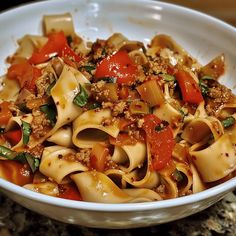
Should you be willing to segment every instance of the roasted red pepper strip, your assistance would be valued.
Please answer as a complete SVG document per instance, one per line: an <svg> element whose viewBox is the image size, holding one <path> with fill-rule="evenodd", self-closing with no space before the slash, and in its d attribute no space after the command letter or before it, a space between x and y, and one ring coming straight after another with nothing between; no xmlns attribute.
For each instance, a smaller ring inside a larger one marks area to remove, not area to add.
<svg viewBox="0 0 236 236"><path fill-rule="evenodd" d="M95 75L95 79L98 80L101 78L108 77L112 77L117 79L117 83L122 84L128 84L134 82L137 74L137 66L134 64L126 51L119 51L114 54L104 59L97 65Z"/></svg>
<svg viewBox="0 0 236 236"><path fill-rule="evenodd" d="M152 169L155 170L160 170L167 166L167 164L171 161L172 153L175 143L172 130L170 126L164 122L160 120L156 115L150 114L151 115L146 115L144 118L143 128L146 134L146 141L147 141L149 145L152 158Z"/></svg>
<svg viewBox="0 0 236 236"><path fill-rule="evenodd" d="M197 83L192 77L189 73L183 70L179 70L175 75L177 81L181 90L181 93L184 101L193 104L199 104L202 100L203 102L203 97L201 93L200 89Z"/></svg>
<svg viewBox="0 0 236 236"><path fill-rule="evenodd" d="M5 135L3 135L6 140L13 146L14 146L19 143L22 137L22 133L21 129L16 129L18 130L12 130L5 133L3 134Z"/></svg>
<svg viewBox="0 0 236 236"><path fill-rule="evenodd" d="M37 52L34 52L29 61L32 64L37 64L45 62L51 58L52 56L59 55L57 56L68 58L76 62L80 62L82 58L75 53L69 46L67 43L67 39L62 31L60 32L53 33L48 36L48 40L46 44Z"/></svg>

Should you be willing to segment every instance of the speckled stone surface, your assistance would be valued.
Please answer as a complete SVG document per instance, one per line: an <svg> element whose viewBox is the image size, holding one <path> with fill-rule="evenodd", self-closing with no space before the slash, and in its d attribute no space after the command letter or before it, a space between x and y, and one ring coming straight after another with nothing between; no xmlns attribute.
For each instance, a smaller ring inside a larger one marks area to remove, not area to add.
<svg viewBox="0 0 236 236"><path fill-rule="evenodd" d="M95 236L99 235L106 236L116 236L149 235L163 236L167 235L174 236L195 236L200 235L209 236L213 235L236 236L236 192L228 194L224 199L213 206L199 213L183 219L173 222L167 224L159 225L147 228L124 230L89 229L89 228L61 223L35 213L28 210L15 203L0 193L0 236L58 236Z"/></svg>

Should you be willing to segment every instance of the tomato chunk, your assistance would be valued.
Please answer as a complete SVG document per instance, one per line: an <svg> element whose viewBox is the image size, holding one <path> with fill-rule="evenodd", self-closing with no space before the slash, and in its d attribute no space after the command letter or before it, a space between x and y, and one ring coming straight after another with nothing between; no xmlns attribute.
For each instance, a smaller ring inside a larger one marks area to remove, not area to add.
<svg viewBox="0 0 236 236"><path fill-rule="evenodd" d="M4 126L7 125L7 124L9 120L12 116L12 114L9 108L10 102L5 101L1 103L0 106L0 126Z"/></svg>
<svg viewBox="0 0 236 236"><path fill-rule="evenodd" d="M7 161L0 160L0 178L1 178L5 179L15 184L22 186L26 184L31 183L33 179L33 176L29 166L16 161L11 161L5 160Z"/></svg>
<svg viewBox="0 0 236 236"><path fill-rule="evenodd" d="M46 44L37 52L34 52L29 60L30 64L37 64L45 62L51 58L52 57L57 55L62 57L66 59L66 61L71 60L75 61L76 62L80 62L82 58L78 55L71 49L67 43L67 39L62 31L60 32L53 33L48 36L48 40Z"/></svg>
<svg viewBox="0 0 236 236"><path fill-rule="evenodd" d="M63 184L59 185L59 193L58 197L61 198L73 200L76 200L81 201L82 199L82 198L79 191L78 190L75 184L71 183L67 184Z"/></svg>
<svg viewBox="0 0 236 236"><path fill-rule="evenodd" d="M116 78L117 79L117 83L122 84L128 84L134 82L137 74L137 67L132 61L127 52L123 51L119 51L114 54L103 59L97 66L95 74L95 79L99 81L99 78L110 77Z"/></svg>
<svg viewBox="0 0 236 236"><path fill-rule="evenodd" d="M174 139L172 130L170 126L165 122L161 121L158 117L152 114L148 115L147 114L144 118L143 128L146 134L146 139L149 145L152 158L152 169L155 170L160 170L167 166L167 164L171 161L172 153L173 150L175 145L175 141Z"/></svg>
<svg viewBox="0 0 236 236"><path fill-rule="evenodd" d="M11 65L8 70L7 74L7 78L12 80L16 80L18 81L21 88L25 88L32 92L35 92L36 88L36 81L41 75L41 70L33 66L28 62L26 62L28 61L20 63Z"/></svg>
<svg viewBox="0 0 236 236"><path fill-rule="evenodd" d="M107 146L103 144L99 143L98 143L93 146L90 157L90 164L92 168L98 171L103 172L105 169L107 161L108 153L109 155L109 150Z"/></svg>
<svg viewBox="0 0 236 236"><path fill-rule="evenodd" d="M3 135L6 140L13 146L14 146L19 143L22 137L22 133L21 129L16 129L18 130L12 130L5 133L3 134L5 135Z"/></svg>
<svg viewBox="0 0 236 236"><path fill-rule="evenodd" d="M203 97L201 93L200 89L197 83L188 72L181 70L175 74L175 76L177 81L180 87L181 92L184 101L193 104L199 104L202 100L203 102Z"/></svg>

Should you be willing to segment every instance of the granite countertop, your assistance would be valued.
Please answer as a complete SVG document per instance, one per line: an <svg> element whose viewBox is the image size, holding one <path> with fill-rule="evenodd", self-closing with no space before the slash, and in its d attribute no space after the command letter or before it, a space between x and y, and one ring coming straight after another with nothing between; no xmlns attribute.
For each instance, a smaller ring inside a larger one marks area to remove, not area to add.
<svg viewBox="0 0 236 236"><path fill-rule="evenodd" d="M26 209L15 203L4 195L0 193L0 236L35 236L39 235L54 236L70 236L77 235L94 236L98 235L109 236L116 236L123 235L121 236L142 235L156 235L185 236L183 235L192 236L202 235L206 236L215 235L236 236L236 189L233 193L229 193L225 198L206 210L186 218L173 222L147 228L123 230L90 229L85 227L65 224L55 221ZM0 4L0 10L21 3L29 1L27 0L22 0L20 1L12 0ZM234 23L233 21L229 22Z"/></svg>
<svg viewBox="0 0 236 236"><path fill-rule="evenodd" d="M28 210L15 203L0 193L0 236L39 236L43 235L50 236L72 236L76 235L87 236L95 236L99 235L108 236L121 236L144 235L159 235L166 236L164 235L177 236L196 236L200 235L209 236L213 235L236 236L236 192L228 194L225 198L206 210L186 218L169 223L146 228L118 230L94 229L61 223L35 213Z"/></svg>

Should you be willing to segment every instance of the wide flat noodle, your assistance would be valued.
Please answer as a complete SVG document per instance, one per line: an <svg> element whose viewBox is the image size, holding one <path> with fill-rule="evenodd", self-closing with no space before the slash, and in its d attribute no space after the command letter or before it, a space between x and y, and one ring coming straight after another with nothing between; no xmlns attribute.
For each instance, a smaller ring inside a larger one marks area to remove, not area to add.
<svg viewBox="0 0 236 236"><path fill-rule="evenodd" d="M105 125L103 122L106 120L112 119L111 111L108 109L102 109L98 111L94 110L90 110L85 112L76 119L73 123L73 136L72 138L74 145L80 148L92 148L95 143L99 142L103 142L107 140L109 134L113 137L117 137L120 131L118 126L118 122L114 121L109 125Z"/></svg>
<svg viewBox="0 0 236 236"><path fill-rule="evenodd" d="M72 178L76 184L81 194L83 200L91 202L110 203L116 203L139 202L144 202L158 200L162 199L158 194L151 190L147 189L135 189L123 190L118 187L113 181L104 174L99 172L93 171L88 171L82 173L71 175L71 179ZM147 195L142 195L145 193Z"/></svg>
<svg viewBox="0 0 236 236"><path fill-rule="evenodd" d="M69 159L65 159L62 157L75 154L75 150L67 148L60 146L51 146L45 148L42 157L39 169L41 173L42 173L46 176L49 177L59 184L68 175L74 172L88 171L88 168L77 161L67 160Z"/></svg>

